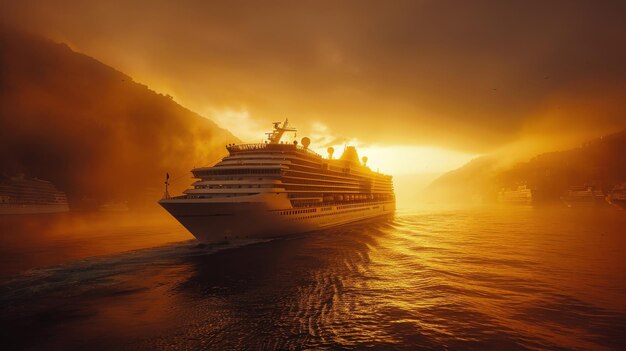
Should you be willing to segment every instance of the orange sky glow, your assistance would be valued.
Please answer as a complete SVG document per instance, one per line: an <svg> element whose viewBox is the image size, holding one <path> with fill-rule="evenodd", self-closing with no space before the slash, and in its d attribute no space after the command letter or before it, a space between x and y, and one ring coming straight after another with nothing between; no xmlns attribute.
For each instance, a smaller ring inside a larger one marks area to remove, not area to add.
<svg viewBox="0 0 626 351"><path fill-rule="evenodd" d="M626 65L625 3L615 2L553 1L493 2L399 1L388 7L376 2L232 2L226 6L199 1L110 1L102 3L36 0L29 2L6 2L2 4L3 21L60 42L123 71L156 91L170 95L180 104L211 119L244 141L260 141L273 122L288 118L299 130L298 137L309 136L316 151L348 143L359 146L373 167L392 174L440 173L456 168L476 156L503 149L523 159L539 152L574 146L582 140L626 127Z"/></svg>

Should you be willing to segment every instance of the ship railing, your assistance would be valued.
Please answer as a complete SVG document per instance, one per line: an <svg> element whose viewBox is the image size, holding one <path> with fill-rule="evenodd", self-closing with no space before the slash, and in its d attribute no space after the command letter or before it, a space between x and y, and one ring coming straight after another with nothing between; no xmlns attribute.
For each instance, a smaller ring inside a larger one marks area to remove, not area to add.
<svg viewBox="0 0 626 351"><path fill-rule="evenodd" d="M295 202L297 205L293 207L297 208L322 207L327 206L334 206L357 205L362 205L366 204L371 205L375 205L390 202L394 199L375 199L373 200L364 200L334 201L307 202L301 203ZM290 200L298 200L298 198L290 198Z"/></svg>
<svg viewBox="0 0 626 351"><path fill-rule="evenodd" d="M292 144L280 144L258 143L254 143L250 144L243 144L231 145L227 146L227 150L232 153L240 152L245 151L253 151L258 150L271 149L279 151L290 151L294 150L306 153L313 156L320 157L322 156L310 149L304 147L300 145Z"/></svg>

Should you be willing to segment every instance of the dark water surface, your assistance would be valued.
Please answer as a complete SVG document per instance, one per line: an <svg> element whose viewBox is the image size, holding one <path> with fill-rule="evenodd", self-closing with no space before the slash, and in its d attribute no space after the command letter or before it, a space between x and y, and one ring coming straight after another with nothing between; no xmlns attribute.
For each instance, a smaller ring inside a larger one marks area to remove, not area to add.
<svg viewBox="0 0 626 351"><path fill-rule="evenodd" d="M95 215L91 218L30 218L27 225L3 222L1 237L0 336L4 349L79 350L169 349L174 350L372 349L377 350L455 349L498 350L535 349L626 350L626 212L609 209L590 210L513 208L507 209L481 208L461 210L424 210L398 213L395 217L271 241L239 242L210 247L198 246L182 228L171 222Z"/></svg>

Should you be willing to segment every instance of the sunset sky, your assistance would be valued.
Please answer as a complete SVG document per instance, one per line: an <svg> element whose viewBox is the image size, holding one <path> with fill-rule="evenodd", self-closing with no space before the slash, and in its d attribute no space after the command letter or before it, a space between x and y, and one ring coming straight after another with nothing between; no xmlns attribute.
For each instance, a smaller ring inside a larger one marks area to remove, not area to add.
<svg viewBox="0 0 626 351"><path fill-rule="evenodd" d="M206 1L2 1L3 22L49 37L112 66L157 91L172 95L177 102L211 119L246 141L260 141L271 122L287 118L300 129L299 136L310 136L316 149L323 150L330 145L357 144L370 158L372 166L397 174L442 172L460 166L474 156L498 150L523 150L526 156L570 145L626 126L626 25L626 1L408 1L376 2L370 1L238 2L210 3Z"/></svg>

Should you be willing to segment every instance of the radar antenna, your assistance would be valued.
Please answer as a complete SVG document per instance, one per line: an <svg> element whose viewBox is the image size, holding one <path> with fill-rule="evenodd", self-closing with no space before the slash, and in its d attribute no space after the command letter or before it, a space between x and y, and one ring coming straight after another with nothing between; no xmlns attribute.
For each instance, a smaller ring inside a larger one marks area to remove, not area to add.
<svg viewBox="0 0 626 351"><path fill-rule="evenodd" d="M282 127L280 126L281 122L273 122L274 128L275 129L271 132L264 133L267 135L269 143L272 144L278 144L280 141L285 132L296 132L297 130L296 128L292 127L288 127L288 119L285 119L285 120L282 125Z"/></svg>

